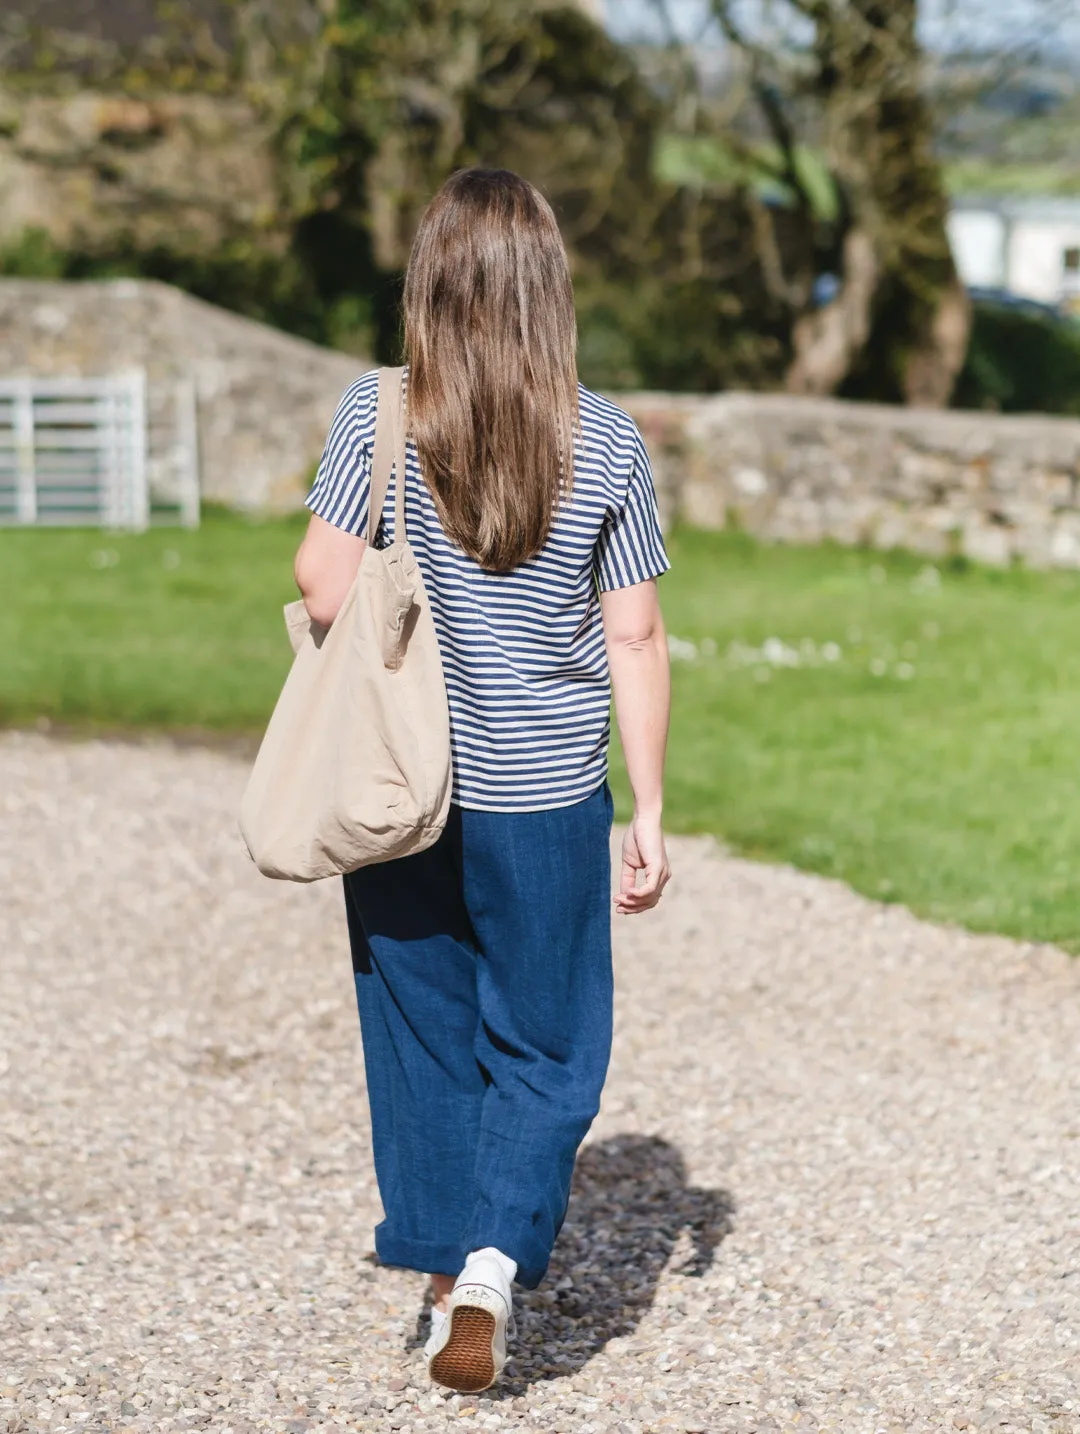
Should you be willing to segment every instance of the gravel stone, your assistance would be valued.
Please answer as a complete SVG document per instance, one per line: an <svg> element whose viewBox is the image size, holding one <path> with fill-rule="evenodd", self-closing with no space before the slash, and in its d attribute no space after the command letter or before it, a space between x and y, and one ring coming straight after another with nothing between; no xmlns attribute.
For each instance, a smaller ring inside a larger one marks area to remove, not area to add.
<svg viewBox="0 0 1080 1434"><path fill-rule="evenodd" d="M379 1216L340 890L265 882L243 854L234 819L246 765L222 751L0 735L0 1142L0 1431L211 1431L256 1434L318 1429L442 1431L499 1428L731 1434L741 1431L939 1434L942 1429L1080 1434L1080 1061L1080 973L1060 951L934 927L809 875L729 859L705 838L671 842L676 879L655 916L617 919L618 1032L604 1108L582 1153L566 1225L546 1287L518 1299L519 1335L503 1386L473 1399L444 1398L423 1375L425 1279L376 1263L371 1231Z"/></svg>

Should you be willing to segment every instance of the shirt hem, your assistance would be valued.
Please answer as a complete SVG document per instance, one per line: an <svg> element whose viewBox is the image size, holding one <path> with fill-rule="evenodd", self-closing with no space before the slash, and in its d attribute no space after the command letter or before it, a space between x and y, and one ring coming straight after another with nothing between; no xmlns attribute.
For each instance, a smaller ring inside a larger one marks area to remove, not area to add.
<svg viewBox="0 0 1080 1434"><path fill-rule="evenodd" d="M556 810L576 805L591 798L606 782L608 777L608 768L606 763L596 780L583 785L581 790L572 795L563 795L558 800L546 802L536 805L523 805L519 802L510 805L504 804L492 804L475 800L464 800L455 792L451 798L451 803L465 810L504 815L535 813Z"/></svg>

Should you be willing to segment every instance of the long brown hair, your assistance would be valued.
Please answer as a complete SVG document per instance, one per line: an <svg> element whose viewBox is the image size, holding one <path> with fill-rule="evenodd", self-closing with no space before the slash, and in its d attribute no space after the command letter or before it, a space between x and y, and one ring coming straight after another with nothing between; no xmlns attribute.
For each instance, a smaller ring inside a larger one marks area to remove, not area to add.
<svg viewBox="0 0 1080 1434"><path fill-rule="evenodd" d="M538 553L547 540L560 501L570 495L573 473L573 443L578 421L575 317L569 266L554 214L538 189L511 171L475 168L456 172L436 195L421 220L412 249L404 289L408 427L447 536L486 569L506 572Z"/></svg>

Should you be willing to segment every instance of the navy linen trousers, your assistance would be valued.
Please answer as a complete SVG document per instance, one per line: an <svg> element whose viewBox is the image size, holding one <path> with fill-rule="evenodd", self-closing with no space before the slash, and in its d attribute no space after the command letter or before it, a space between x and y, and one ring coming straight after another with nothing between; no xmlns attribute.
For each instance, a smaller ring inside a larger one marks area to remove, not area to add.
<svg viewBox="0 0 1080 1434"><path fill-rule="evenodd" d="M580 803L548 811L502 814L451 807L447 829L433 847L423 853L358 870L344 882L372 1121L375 1167L386 1219L376 1229L376 1249L384 1263L457 1276L472 1249L494 1246L518 1262L518 1283L532 1289L542 1278L566 1211L576 1152L597 1111L610 1055L612 1015L610 860L611 798L606 785Z"/></svg>

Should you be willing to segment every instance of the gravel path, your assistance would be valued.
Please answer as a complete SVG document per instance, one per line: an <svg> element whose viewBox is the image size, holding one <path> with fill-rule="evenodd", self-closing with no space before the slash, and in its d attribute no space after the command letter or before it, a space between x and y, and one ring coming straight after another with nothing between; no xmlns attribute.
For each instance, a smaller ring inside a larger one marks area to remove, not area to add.
<svg viewBox="0 0 1080 1434"><path fill-rule="evenodd" d="M724 858L706 841L673 842L677 881L658 916L617 922L620 998L616 1052L603 1113L583 1153L570 1215L547 1287L521 1301L516 1359L498 1393L445 1399L426 1384L416 1342L423 1278L373 1263L371 1228L378 1217L344 924L337 884L304 890L261 880L241 853L233 819L244 767L222 753L0 736L0 880L2 1171L0 1182L0 1430L354 1430L751 1431L1080 1431L1080 1233L1076 1183L1080 1135L1080 975L1060 953L934 928L819 879Z"/></svg>

